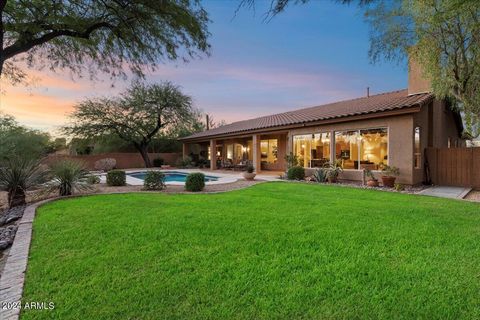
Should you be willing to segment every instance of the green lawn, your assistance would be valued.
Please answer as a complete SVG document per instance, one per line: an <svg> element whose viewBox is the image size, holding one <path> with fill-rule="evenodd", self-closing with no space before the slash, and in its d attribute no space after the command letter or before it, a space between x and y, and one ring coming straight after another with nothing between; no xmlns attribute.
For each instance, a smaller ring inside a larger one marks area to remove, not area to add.
<svg viewBox="0 0 480 320"><path fill-rule="evenodd" d="M340 187L289 183L265 183L243 190L221 194L197 195L135 194L101 195L54 202L41 208L34 223L34 232L23 301L53 301L57 307L54 311L24 311L22 319L269 319L313 318L451 319L480 317L480 206L474 203Z"/></svg>

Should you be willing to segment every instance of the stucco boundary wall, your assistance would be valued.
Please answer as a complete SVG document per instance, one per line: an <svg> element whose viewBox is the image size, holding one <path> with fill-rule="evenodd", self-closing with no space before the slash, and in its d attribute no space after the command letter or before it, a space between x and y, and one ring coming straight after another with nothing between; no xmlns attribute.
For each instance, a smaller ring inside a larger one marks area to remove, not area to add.
<svg viewBox="0 0 480 320"><path fill-rule="evenodd" d="M141 153L101 153L103 154L81 155L49 155L43 162L47 164L51 164L61 160L76 160L84 162L89 170L95 170L95 162L101 159L112 158L116 160L116 168L120 169L139 168L145 167L144 162L140 154ZM149 157L152 162L155 158L160 158L164 160L164 164L172 166L176 164L177 160L181 158L181 153L149 153Z"/></svg>

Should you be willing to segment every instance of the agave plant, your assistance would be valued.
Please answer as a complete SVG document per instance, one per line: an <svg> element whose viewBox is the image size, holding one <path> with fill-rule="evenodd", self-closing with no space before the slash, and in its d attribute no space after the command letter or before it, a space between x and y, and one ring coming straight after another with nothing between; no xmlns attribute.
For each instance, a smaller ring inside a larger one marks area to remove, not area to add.
<svg viewBox="0 0 480 320"><path fill-rule="evenodd" d="M52 192L58 190L59 196L67 196L72 194L77 191L83 191L90 190L92 187L88 179L90 175L89 171L85 167L84 163L71 160L62 160L52 164L51 171L52 179L47 183L48 191Z"/></svg>
<svg viewBox="0 0 480 320"><path fill-rule="evenodd" d="M8 203L10 208L17 206L25 205L26 201L26 192L28 190L41 185L46 181L48 172L37 160L20 159L16 158L17 159L10 159L4 162L0 168L0 189L8 192Z"/></svg>

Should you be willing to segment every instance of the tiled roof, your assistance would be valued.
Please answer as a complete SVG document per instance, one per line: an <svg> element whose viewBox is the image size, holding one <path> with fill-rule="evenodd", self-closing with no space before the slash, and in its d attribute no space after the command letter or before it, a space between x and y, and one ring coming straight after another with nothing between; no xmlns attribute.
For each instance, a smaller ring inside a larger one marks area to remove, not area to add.
<svg viewBox="0 0 480 320"><path fill-rule="evenodd" d="M240 121L202 132L196 133L190 136L180 139L185 140L195 139L226 134L241 133L260 129L278 127L289 125L302 124L315 121L367 114L400 109L418 106L430 101L434 96L430 93L423 93L409 96L407 89L397 91L374 95L312 107L256 118L248 120Z"/></svg>

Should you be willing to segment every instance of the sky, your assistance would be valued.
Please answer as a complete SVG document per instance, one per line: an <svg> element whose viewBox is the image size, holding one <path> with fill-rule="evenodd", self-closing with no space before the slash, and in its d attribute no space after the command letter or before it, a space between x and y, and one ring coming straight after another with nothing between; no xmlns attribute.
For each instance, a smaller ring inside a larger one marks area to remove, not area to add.
<svg viewBox="0 0 480 320"><path fill-rule="evenodd" d="M362 11L354 5L347 6L325 0L311 1L304 5L292 5L284 12L265 22L264 15L270 2L257 0L255 10L244 8L235 14L239 1L202 1L212 21L209 26L210 33L211 55L185 63L180 61L166 61L156 71L147 73L147 82L171 81L180 86L185 94L192 96L195 106L212 115L216 121L224 119L227 123L280 112L363 96L369 86L371 94L407 88L407 67L386 62L375 65L371 64L368 57L369 41L369 28L363 19ZM112 82L106 75L93 82L88 79L72 79L68 72L54 73L47 70L30 70L29 74L36 79L34 85L13 87L2 82L0 97L0 111L13 115L23 124L55 134L57 129L68 121L67 115L73 110L73 106L83 99L98 96L111 96L123 91L132 79Z"/></svg>

